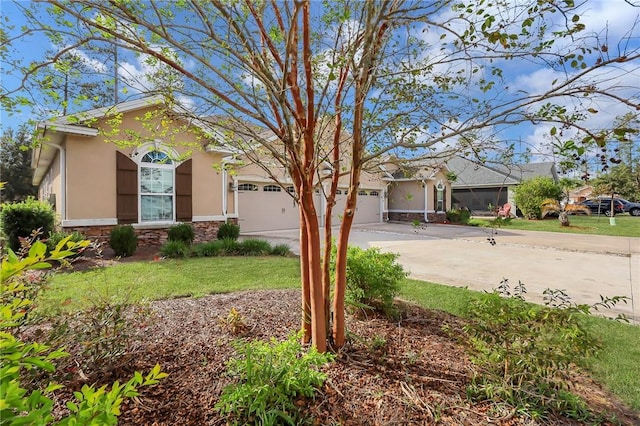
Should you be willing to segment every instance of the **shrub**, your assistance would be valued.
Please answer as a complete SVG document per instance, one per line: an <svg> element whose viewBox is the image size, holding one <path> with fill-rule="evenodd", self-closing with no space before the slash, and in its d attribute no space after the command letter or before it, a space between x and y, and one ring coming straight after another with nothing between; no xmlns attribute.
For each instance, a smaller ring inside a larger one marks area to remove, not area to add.
<svg viewBox="0 0 640 426"><path fill-rule="evenodd" d="M208 257L217 256L223 253L223 242L219 240L209 242L197 244L192 247L192 252L194 256L199 257Z"/></svg>
<svg viewBox="0 0 640 426"><path fill-rule="evenodd" d="M168 240L160 249L161 254L165 257L176 258L185 258L189 256L191 252L190 248L184 241Z"/></svg>
<svg viewBox="0 0 640 426"><path fill-rule="evenodd" d="M191 224L183 223L172 226L168 229L168 241L181 241L187 245L191 245L195 237L195 233L193 228Z"/></svg>
<svg viewBox="0 0 640 426"><path fill-rule="evenodd" d="M345 301L352 306L378 309L388 316L394 316L396 313L393 302L400 289L400 283L407 275L402 266L396 262L399 254L389 253L381 253L379 248L362 249L356 246L350 246L347 253L346 290ZM332 263L335 268L336 246L332 251Z"/></svg>
<svg viewBox="0 0 640 426"><path fill-rule="evenodd" d="M291 250L289 246L286 244L278 244L274 246L273 246L270 252L271 255L276 256L288 256L291 254Z"/></svg>
<svg viewBox="0 0 640 426"><path fill-rule="evenodd" d="M215 408L222 414L230 417L233 424L257 424L266 425L299 424L301 415L299 406L304 406L302 399L314 397L317 388L323 384L327 375L318 371L318 367L332 360L332 354L321 354L313 347L308 351L304 352L300 342L302 335L298 333L290 336L286 341L278 342L272 338L270 342L256 340L251 342L237 341L234 345L239 357L232 358L227 364L227 373L237 378L238 383L225 387Z"/></svg>
<svg viewBox="0 0 640 426"><path fill-rule="evenodd" d="M467 209L454 209L446 211L446 217L449 222L454 223L466 224L470 220L471 212Z"/></svg>
<svg viewBox="0 0 640 426"><path fill-rule="evenodd" d="M238 244L237 252L242 255L249 256L260 256L270 254L272 248L269 242L264 240L256 239L246 239Z"/></svg>
<svg viewBox="0 0 640 426"><path fill-rule="evenodd" d="M526 291L521 283L511 292L508 286L508 280L504 280L497 291L480 295L470 303L469 312L471 321L463 327L464 339L469 346L473 362L481 368L467 392L470 396L481 399L502 400L535 417L542 416L551 411L581 420L589 419L591 414L585 403L569 392L571 365L584 366L589 357L596 353L601 346L587 326L582 314L588 314L591 309L615 304L620 298L605 299L597 306L575 305L568 302L568 297L564 292L545 290L545 299L548 306L534 305L523 301L522 296Z"/></svg>
<svg viewBox="0 0 640 426"><path fill-rule="evenodd" d="M128 257L134 254L137 248L137 236L134 229L131 225L118 225L111 230L109 244L114 251L116 256Z"/></svg>
<svg viewBox="0 0 640 426"><path fill-rule="evenodd" d="M19 258L11 249L3 260L0 272L1 291L0 298L0 346L2 350L0 385L2 392L2 405L0 409L1 424L54 424L53 412L54 401L47 395L63 386L52 383L41 389L37 387L30 389L21 387L28 377L33 377L34 373L50 375L56 371L53 361L69 355L61 350L52 350L49 346L35 342L26 343L16 338L16 330L25 323L27 314L35 302L24 295L34 293L29 289L30 283L25 279L25 273L31 269L41 269L49 267L51 261L61 261L79 249L89 245L89 241L74 243L64 238L47 256L47 246L39 241L28 241L30 247L24 257ZM92 386L84 385L80 390L73 393L75 400L67 403L69 414L55 420L57 424L90 424L115 425L124 398L137 396L137 387L153 385L166 376L157 364L145 378L137 371L132 379L122 385L116 381L108 391L106 386L97 389Z"/></svg>
<svg viewBox="0 0 640 426"><path fill-rule="evenodd" d="M34 230L40 230L41 235L48 235L54 229L55 219L55 213L51 206L47 203L38 201L33 198L29 198L26 200L18 203L4 204L0 213L3 232L10 248L14 251L20 250L20 238L25 238L30 236Z"/></svg>
<svg viewBox="0 0 640 426"><path fill-rule="evenodd" d="M233 306L226 317L220 317L218 320L219 324L225 329L229 331L231 334L236 335L246 332L248 328L245 317L235 308Z"/></svg>
<svg viewBox="0 0 640 426"><path fill-rule="evenodd" d="M545 199L549 199L560 200L563 195L562 187L549 177L538 176L532 179L526 180L519 184L515 189L515 203L527 219L540 219L542 214L542 204Z"/></svg>
<svg viewBox="0 0 640 426"><path fill-rule="evenodd" d="M217 233L217 239L221 240L229 238L234 240L238 239L240 232L240 228L238 225L231 223L225 223L219 226Z"/></svg>

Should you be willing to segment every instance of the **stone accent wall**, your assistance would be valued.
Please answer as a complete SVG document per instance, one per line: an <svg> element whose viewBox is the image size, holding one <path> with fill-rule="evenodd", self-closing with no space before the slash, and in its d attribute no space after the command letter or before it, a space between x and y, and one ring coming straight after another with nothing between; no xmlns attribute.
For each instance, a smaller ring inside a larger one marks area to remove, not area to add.
<svg viewBox="0 0 640 426"><path fill-rule="evenodd" d="M412 213L392 212L388 212L388 221L411 222L417 221L424 222L424 213ZM446 213L433 213L428 213L427 216L430 223L444 223L446 220Z"/></svg>
<svg viewBox="0 0 640 426"><path fill-rule="evenodd" d="M136 233L138 237L138 246L144 247L151 246L158 246L164 244L167 240L167 232L169 227L164 227L150 226L148 227L134 227ZM203 222L191 222L194 229L195 235L194 243L198 243L211 241L216 239L219 226L225 221L207 221ZM105 241L108 242L111 230L114 226L83 226L79 227L66 227L62 230L66 232L79 232L91 240ZM237 219L229 219L229 222L237 224Z"/></svg>

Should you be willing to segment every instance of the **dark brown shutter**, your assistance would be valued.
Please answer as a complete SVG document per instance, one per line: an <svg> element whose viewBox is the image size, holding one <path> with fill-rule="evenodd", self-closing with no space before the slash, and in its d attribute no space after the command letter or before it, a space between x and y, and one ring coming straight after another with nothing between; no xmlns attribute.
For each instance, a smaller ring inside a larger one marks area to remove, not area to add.
<svg viewBox="0 0 640 426"><path fill-rule="evenodd" d="M117 189L117 218L119 224L138 223L138 169L137 164L126 155L120 152L116 152L117 164L116 191Z"/></svg>
<svg viewBox="0 0 640 426"><path fill-rule="evenodd" d="M191 159L184 162L176 168L176 220L182 222L188 222L192 221L192 161Z"/></svg>

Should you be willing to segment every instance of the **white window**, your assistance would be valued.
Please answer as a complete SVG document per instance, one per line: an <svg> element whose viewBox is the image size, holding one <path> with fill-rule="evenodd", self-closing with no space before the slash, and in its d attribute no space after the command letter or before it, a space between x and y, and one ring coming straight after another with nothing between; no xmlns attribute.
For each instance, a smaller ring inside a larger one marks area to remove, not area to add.
<svg viewBox="0 0 640 426"><path fill-rule="evenodd" d="M266 185L263 187L263 191L266 192L281 192L281 187L277 185Z"/></svg>
<svg viewBox="0 0 640 426"><path fill-rule="evenodd" d="M369 196L379 196L379 192L377 191L372 190L372 191L369 192Z"/></svg>
<svg viewBox="0 0 640 426"><path fill-rule="evenodd" d="M158 150L146 152L140 161L140 222L174 222L175 179L175 164L166 153Z"/></svg>
<svg viewBox="0 0 640 426"><path fill-rule="evenodd" d="M247 183L242 184L238 185L238 191L258 191L258 186L253 184Z"/></svg>
<svg viewBox="0 0 640 426"><path fill-rule="evenodd" d="M363 190L359 190L361 191L358 191L358 196L366 196L367 194L367 192Z"/></svg>

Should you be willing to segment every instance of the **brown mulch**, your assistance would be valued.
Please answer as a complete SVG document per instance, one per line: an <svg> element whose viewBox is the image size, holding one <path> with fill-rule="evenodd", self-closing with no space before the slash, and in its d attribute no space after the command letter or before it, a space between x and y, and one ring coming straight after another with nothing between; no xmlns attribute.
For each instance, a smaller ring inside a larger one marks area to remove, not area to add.
<svg viewBox="0 0 640 426"><path fill-rule="evenodd" d="M303 410L319 425L487 425L577 425L581 423L561 418L549 418L543 421L518 416L510 407L490 402L475 403L468 400L465 390L473 374L473 366L462 347L441 328L446 323L455 330L462 325L460 319L444 313L401 303L403 314L398 322L374 316L362 318L348 317L349 342L337 355L336 361L323 368L329 377L313 402L308 400ZM220 322L234 307L244 318L247 328L242 339L284 339L300 325L300 293L294 290L274 290L212 295L197 299L181 298L153 302L147 323L139 324L127 354L112 369L101 366L94 371L79 371L67 368L66 389L59 396L63 399L86 382L100 384L128 380L134 371L147 372L157 363L170 375L156 386L141 389L140 395L123 403L120 425L225 425L227 420L216 414L214 407L222 390L231 380L225 373L225 362L235 355L230 342L238 337ZM591 407L613 413L624 425L640 424L640 418L588 379L579 376L574 389L585 398ZM101 262L148 260L157 256L157 249L144 249L131 259L116 260L105 255ZM96 266L93 262L83 260L84 267Z"/></svg>

